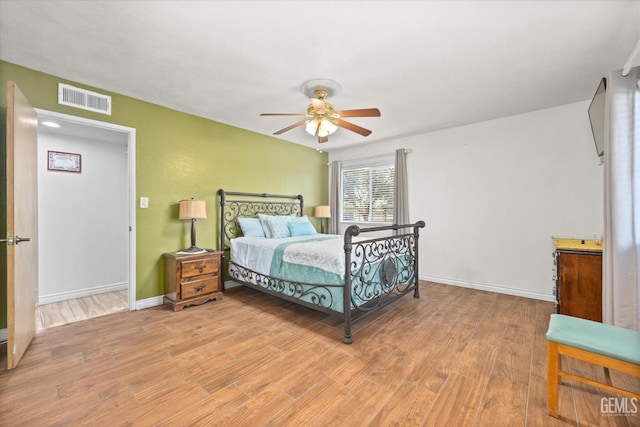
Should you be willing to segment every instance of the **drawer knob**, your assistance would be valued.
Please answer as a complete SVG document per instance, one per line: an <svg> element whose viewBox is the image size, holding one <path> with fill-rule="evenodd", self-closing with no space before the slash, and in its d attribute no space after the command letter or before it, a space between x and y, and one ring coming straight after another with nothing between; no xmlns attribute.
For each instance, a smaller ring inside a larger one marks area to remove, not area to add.
<svg viewBox="0 0 640 427"><path fill-rule="evenodd" d="M201 274L206 267L206 264L202 264L198 265L195 265L195 267Z"/></svg>
<svg viewBox="0 0 640 427"><path fill-rule="evenodd" d="M198 292L202 290L207 286L205 285L198 285L200 286L195 286L194 289L195 292Z"/></svg>

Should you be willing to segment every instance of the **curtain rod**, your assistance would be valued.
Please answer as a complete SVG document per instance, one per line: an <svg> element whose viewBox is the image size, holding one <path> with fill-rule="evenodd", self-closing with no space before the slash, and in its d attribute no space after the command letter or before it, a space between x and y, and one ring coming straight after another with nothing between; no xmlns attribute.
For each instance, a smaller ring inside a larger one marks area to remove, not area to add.
<svg viewBox="0 0 640 427"><path fill-rule="evenodd" d="M369 160L373 160L381 158L389 158L395 155L395 150L394 152L376 155L365 157L360 157L352 159L344 160L339 160L339 162L344 163L364 161ZM414 150L410 149L406 149L406 148L402 150L404 150L405 154L409 154Z"/></svg>
<svg viewBox="0 0 640 427"><path fill-rule="evenodd" d="M625 63L623 68L621 74L624 77L628 76L632 67L633 63L633 60L637 57L640 52L640 39L639 39L631 53L629 57Z"/></svg>
<svg viewBox="0 0 640 427"><path fill-rule="evenodd" d="M363 161L373 160L381 158L389 158L393 156L395 156L395 151L391 153L375 155L367 157L357 158L345 160L337 160L338 163L355 163ZM403 151L404 149L405 154L408 154L413 152L413 150L404 148ZM328 166L332 165L330 161L327 165Z"/></svg>

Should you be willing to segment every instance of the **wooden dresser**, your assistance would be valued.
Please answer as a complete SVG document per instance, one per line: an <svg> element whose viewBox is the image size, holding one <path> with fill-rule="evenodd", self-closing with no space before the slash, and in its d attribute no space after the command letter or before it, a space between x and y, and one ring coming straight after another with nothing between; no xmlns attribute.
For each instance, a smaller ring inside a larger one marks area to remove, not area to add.
<svg viewBox="0 0 640 427"><path fill-rule="evenodd" d="M592 240L569 239L553 238L556 249L554 254L556 273L556 287L555 291L558 313L591 320L602 322L602 246L597 244Z"/></svg>
<svg viewBox="0 0 640 427"><path fill-rule="evenodd" d="M165 267L164 302L176 311L183 309L185 306L202 304L213 299L222 300L221 274L220 273L222 252L214 251L197 254L190 254L168 253L163 254Z"/></svg>

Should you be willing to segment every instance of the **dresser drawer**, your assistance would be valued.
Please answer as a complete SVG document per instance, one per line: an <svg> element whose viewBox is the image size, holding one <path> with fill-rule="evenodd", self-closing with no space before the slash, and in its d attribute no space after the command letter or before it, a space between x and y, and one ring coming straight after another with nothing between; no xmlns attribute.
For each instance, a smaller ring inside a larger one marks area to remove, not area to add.
<svg viewBox="0 0 640 427"><path fill-rule="evenodd" d="M181 299L186 299L214 292L220 292L219 282L219 278L216 274L215 276L200 280L194 280L180 284L181 294Z"/></svg>
<svg viewBox="0 0 640 427"><path fill-rule="evenodd" d="M183 261L181 263L181 278L187 278L195 276L211 274L217 274L219 270L219 260L216 256L216 258L211 258Z"/></svg>

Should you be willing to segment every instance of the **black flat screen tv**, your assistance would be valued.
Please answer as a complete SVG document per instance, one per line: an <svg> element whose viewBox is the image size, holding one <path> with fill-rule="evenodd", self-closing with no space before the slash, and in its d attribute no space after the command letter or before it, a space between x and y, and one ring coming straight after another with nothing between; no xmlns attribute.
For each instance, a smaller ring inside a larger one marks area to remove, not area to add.
<svg viewBox="0 0 640 427"><path fill-rule="evenodd" d="M604 156L604 144L605 132L604 128L605 114L606 86L606 78L602 78L588 109L588 113L596 149L598 157Z"/></svg>

